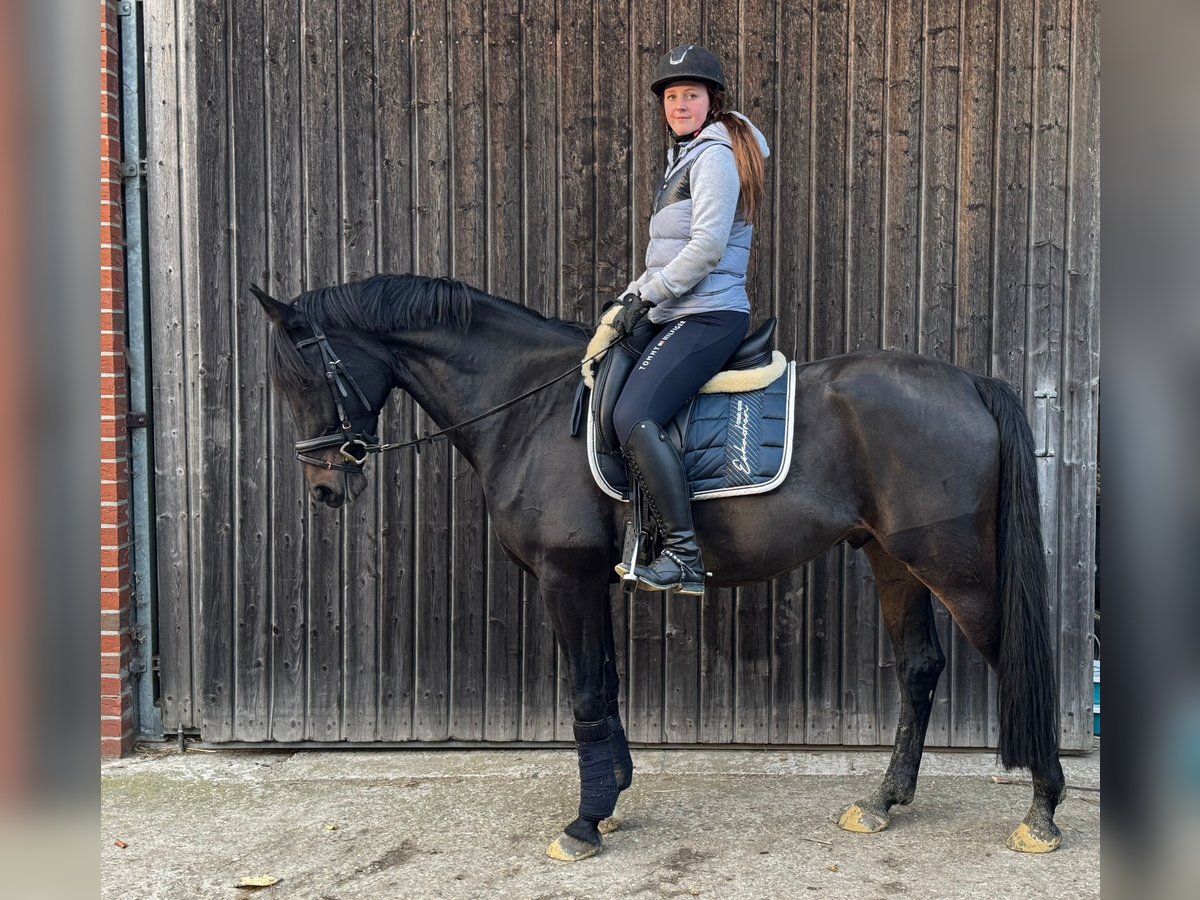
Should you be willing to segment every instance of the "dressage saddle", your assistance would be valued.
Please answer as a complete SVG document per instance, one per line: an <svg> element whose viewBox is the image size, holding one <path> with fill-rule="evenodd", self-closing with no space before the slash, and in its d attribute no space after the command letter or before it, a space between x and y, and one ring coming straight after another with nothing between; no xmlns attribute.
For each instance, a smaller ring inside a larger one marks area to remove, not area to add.
<svg viewBox="0 0 1200 900"><path fill-rule="evenodd" d="M627 337L610 350L605 356L595 374L591 400L591 411L597 427L599 449L610 454L619 454L620 444L613 423L613 410L624 386L642 352L642 348L632 347ZM744 339L721 372L746 371L762 368L772 362L777 318L771 317ZM666 427L668 438L681 453L693 404L688 402Z"/></svg>

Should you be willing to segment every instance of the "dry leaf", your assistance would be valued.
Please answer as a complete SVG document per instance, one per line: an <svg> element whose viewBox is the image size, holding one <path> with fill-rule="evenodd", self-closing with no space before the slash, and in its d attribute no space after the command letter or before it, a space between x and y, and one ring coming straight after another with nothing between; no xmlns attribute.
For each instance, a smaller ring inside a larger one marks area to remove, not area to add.
<svg viewBox="0 0 1200 900"><path fill-rule="evenodd" d="M281 880L278 876L254 876L244 877L240 879L236 886L240 888L256 888L269 887L277 883Z"/></svg>
<svg viewBox="0 0 1200 900"><path fill-rule="evenodd" d="M830 866L830 871L835 873L839 871L839 867L837 864L833 864L835 865Z"/></svg>

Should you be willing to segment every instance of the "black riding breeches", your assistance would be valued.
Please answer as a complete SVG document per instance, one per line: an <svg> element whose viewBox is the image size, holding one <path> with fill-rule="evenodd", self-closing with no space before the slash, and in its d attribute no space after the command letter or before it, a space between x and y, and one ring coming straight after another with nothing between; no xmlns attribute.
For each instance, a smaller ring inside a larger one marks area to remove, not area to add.
<svg viewBox="0 0 1200 900"><path fill-rule="evenodd" d="M702 386L728 361L748 332L750 318L749 313L729 311L689 314L658 325L645 319L633 330L630 340L635 349L643 350L617 401L613 416L617 434L623 445L636 423L648 418L664 426Z"/></svg>

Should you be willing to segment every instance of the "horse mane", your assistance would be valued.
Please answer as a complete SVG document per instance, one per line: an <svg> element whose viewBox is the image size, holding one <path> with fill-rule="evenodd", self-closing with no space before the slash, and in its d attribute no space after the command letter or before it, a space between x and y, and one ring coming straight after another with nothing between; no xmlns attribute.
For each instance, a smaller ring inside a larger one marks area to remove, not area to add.
<svg viewBox="0 0 1200 900"><path fill-rule="evenodd" d="M360 281L310 290L293 301L294 308L303 312L310 321L323 328L382 333L399 330L445 328L461 332L466 331L476 310L482 307L510 312L535 323L585 339L592 331L583 323L547 317L532 309L484 292L458 279L404 274L379 274ZM272 328L268 359L270 376L280 388L302 391L311 388L315 380L290 337Z"/></svg>

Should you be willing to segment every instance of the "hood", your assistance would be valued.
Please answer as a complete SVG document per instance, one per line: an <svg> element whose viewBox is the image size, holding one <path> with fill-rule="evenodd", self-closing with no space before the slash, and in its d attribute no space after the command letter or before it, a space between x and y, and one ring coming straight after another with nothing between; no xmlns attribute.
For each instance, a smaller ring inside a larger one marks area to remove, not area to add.
<svg viewBox="0 0 1200 900"><path fill-rule="evenodd" d="M729 133L725 125L719 122L714 122L704 128L691 144L693 146L705 141L712 140L727 144L731 143ZM736 116L748 125L756 139L764 158L768 158L771 153L765 137L757 127L744 115L736 111L731 114Z"/></svg>

